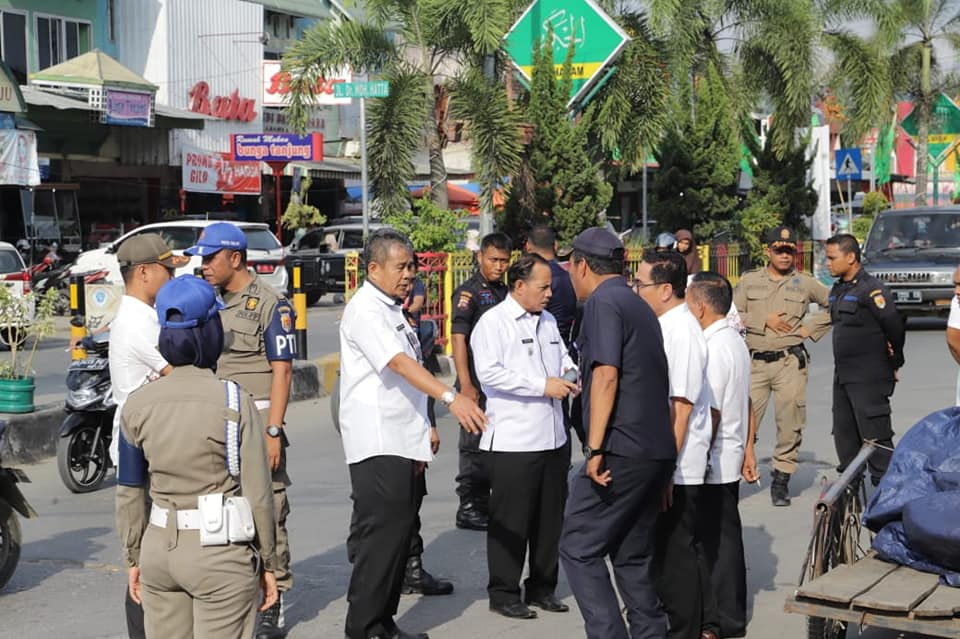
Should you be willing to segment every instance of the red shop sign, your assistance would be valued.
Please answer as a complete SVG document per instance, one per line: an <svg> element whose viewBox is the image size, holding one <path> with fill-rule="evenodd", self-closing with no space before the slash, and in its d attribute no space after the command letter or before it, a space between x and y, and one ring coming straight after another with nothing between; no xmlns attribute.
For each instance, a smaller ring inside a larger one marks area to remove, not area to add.
<svg viewBox="0 0 960 639"><path fill-rule="evenodd" d="M190 101L189 110L195 112L227 120L237 120L245 122L256 120L255 99L240 97L237 88L228 96L216 96L210 97L210 88L208 83L204 81L199 81L189 91Z"/></svg>

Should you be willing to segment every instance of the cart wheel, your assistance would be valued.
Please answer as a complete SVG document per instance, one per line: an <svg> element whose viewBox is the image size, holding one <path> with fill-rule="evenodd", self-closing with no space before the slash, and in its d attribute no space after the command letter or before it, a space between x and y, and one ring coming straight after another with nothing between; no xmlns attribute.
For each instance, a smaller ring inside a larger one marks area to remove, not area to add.
<svg viewBox="0 0 960 639"><path fill-rule="evenodd" d="M847 623L834 620L816 617L808 617L807 621L808 639L845 639L847 632Z"/></svg>

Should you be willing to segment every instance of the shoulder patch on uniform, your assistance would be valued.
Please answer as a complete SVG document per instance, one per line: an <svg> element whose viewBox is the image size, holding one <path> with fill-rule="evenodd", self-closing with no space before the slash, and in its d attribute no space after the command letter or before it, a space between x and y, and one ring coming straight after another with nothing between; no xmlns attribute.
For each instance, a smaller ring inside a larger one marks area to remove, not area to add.
<svg viewBox="0 0 960 639"><path fill-rule="evenodd" d="M882 310L885 308L886 304L885 297L881 294L877 294L875 295L871 294L874 302L877 307Z"/></svg>
<svg viewBox="0 0 960 639"><path fill-rule="evenodd" d="M872 296L882 295L882 289L877 289L869 293L869 296L874 297Z"/></svg>
<svg viewBox="0 0 960 639"><path fill-rule="evenodd" d="M472 294L466 291L461 291L459 299L457 304L457 308L462 309L468 309L472 295Z"/></svg>
<svg viewBox="0 0 960 639"><path fill-rule="evenodd" d="M284 332L290 332L293 328L293 319L290 307L286 306L282 307L278 307L277 311L280 317L281 325Z"/></svg>
<svg viewBox="0 0 960 639"><path fill-rule="evenodd" d="M245 304L245 310L252 311L256 310L260 300L258 297L248 297Z"/></svg>

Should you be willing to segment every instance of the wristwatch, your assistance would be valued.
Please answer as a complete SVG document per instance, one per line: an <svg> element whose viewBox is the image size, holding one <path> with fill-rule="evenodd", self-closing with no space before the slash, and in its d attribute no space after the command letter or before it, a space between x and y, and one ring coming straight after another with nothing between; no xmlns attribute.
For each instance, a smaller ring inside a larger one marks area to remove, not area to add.
<svg viewBox="0 0 960 639"><path fill-rule="evenodd" d="M452 389L449 389L440 396L440 401L446 406L450 406L453 402L455 400L456 394Z"/></svg>
<svg viewBox="0 0 960 639"><path fill-rule="evenodd" d="M281 434L281 426L275 425L269 425L266 430L267 435L274 438L278 438Z"/></svg>
<svg viewBox="0 0 960 639"><path fill-rule="evenodd" d="M588 460L595 456L602 455L606 453L606 451L599 449L591 449L588 445L584 445L583 449L583 453L584 457Z"/></svg>

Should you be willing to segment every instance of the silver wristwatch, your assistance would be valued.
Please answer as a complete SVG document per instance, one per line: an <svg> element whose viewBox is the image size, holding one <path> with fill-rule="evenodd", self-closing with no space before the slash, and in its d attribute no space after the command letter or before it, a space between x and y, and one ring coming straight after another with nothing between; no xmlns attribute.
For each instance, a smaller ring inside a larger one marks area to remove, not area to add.
<svg viewBox="0 0 960 639"><path fill-rule="evenodd" d="M269 425L266 430L267 435L273 438L278 438L281 434L281 427L276 425Z"/></svg>
<svg viewBox="0 0 960 639"><path fill-rule="evenodd" d="M440 396L440 401L446 406L450 406L453 402L455 400L456 394L452 389L449 389Z"/></svg>

